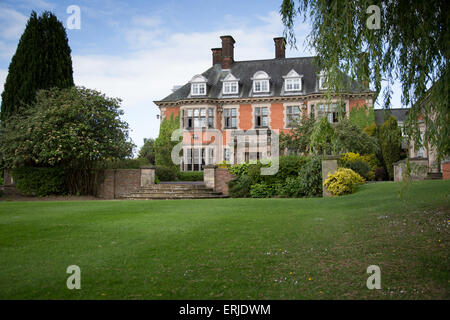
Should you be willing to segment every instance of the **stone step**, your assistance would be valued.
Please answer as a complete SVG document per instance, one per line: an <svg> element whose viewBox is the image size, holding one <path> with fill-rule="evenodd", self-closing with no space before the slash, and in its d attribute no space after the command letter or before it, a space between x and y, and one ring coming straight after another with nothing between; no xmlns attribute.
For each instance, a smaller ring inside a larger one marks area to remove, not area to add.
<svg viewBox="0 0 450 320"><path fill-rule="evenodd" d="M191 188L187 189L177 188L139 188L136 192L154 193L155 192L175 192L179 193L186 192L195 192L193 193L200 192L213 192L213 188Z"/></svg>
<svg viewBox="0 0 450 320"><path fill-rule="evenodd" d="M430 172L430 174L429 172L425 178L427 180L442 180L442 173L436 173Z"/></svg>
<svg viewBox="0 0 450 320"><path fill-rule="evenodd" d="M194 183L164 183L143 187L128 195L120 196L121 199L137 200L152 199L200 199L223 198L228 197L219 192L214 192L212 188L208 188L204 183Z"/></svg>
<svg viewBox="0 0 450 320"><path fill-rule="evenodd" d="M202 189L211 189L202 184L191 185L185 184L157 184L149 186L139 188L142 189L150 190L159 189L172 189L183 190Z"/></svg>
<svg viewBox="0 0 450 320"><path fill-rule="evenodd" d="M171 192L167 191L163 192L159 191L154 191L156 192L135 192L131 193L131 195L140 196L149 196L157 194L157 195L172 196L176 196L180 195L180 196L184 195L191 196L212 195L222 195L222 193L218 192Z"/></svg>
<svg viewBox="0 0 450 320"><path fill-rule="evenodd" d="M188 195L173 195L169 196L161 195L154 194L146 196L135 196L134 194L130 194L132 195L118 197L121 199L132 200L169 200L174 199L172 200L181 199L211 199L224 198L228 198L228 196L222 195L214 195L210 194L204 195L194 195L196 196Z"/></svg>

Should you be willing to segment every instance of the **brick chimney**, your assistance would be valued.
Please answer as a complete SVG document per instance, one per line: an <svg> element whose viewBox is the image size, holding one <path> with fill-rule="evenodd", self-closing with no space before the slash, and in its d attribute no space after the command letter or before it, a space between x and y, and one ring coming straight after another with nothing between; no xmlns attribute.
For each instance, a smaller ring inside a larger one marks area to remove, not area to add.
<svg viewBox="0 0 450 320"><path fill-rule="evenodd" d="M285 57L285 44L286 42L284 37L276 37L278 38L274 38L275 46L275 58L278 59L284 59Z"/></svg>
<svg viewBox="0 0 450 320"><path fill-rule="evenodd" d="M213 67L216 63L217 64L222 62L222 48L212 48L211 51L212 51Z"/></svg>
<svg viewBox="0 0 450 320"><path fill-rule="evenodd" d="M232 36L226 35L227 36L222 36L220 37L222 41L222 69L230 69L230 68L234 61L234 45L235 41Z"/></svg>

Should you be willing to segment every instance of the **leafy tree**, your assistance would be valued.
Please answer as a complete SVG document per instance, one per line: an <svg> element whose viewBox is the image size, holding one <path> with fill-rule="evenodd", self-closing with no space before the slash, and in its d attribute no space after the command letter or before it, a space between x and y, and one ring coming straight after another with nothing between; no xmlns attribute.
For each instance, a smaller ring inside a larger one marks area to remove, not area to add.
<svg viewBox="0 0 450 320"><path fill-rule="evenodd" d="M155 139L149 138L150 139L144 138L144 144L139 151L138 157L147 159L149 163L154 165L155 163L155 151L154 147Z"/></svg>
<svg viewBox="0 0 450 320"><path fill-rule="evenodd" d="M367 154L374 153L378 150L377 139L370 136L357 126L347 119L345 118L334 124L333 149L335 153L342 153L351 152L363 154Z"/></svg>
<svg viewBox="0 0 450 320"><path fill-rule="evenodd" d="M375 119L374 110L373 108L370 108L366 105L365 105L361 107L354 108L350 111L349 118L350 122L355 125L361 130L375 123Z"/></svg>
<svg viewBox="0 0 450 320"><path fill-rule="evenodd" d="M402 135L401 130L398 126L397 119L393 116L384 122L384 124L379 127L379 136L381 152L386 169L390 179L393 179L394 174L393 169L393 164L400 160L402 151L401 146Z"/></svg>
<svg viewBox="0 0 450 320"><path fill-rule="evenodd" d="M295 122L292 128L289 133L285 134L282 131L279 138L280 144L280 149L282 150L287 149L291 152L297 154L308 154L310 150L309 149L311 134L314 127L315 121L313 117L304 117L299 121Z"/></svg>
<svg viewBox="0 0 450 320"><path fill-rule="evenodd" d="M319 155L324 155L332 153L332 144L334 137L334 131L332 127L328 121L326 117L322 117L319 121L316 122L312 131L310 141L310 147L314 154Z"/></svg>
<svg viewBox="0 0 450 320"><path fill-rule="evenodd" d="M33 11L27 23L25 30L20 39L18 46L9 66L9 71L4 86L4 90L2 94L1 117L2 123L8 117L18 111L20 107L26 106L30 104L34 101L37 90L42 89L48 89L53 87L64 88L74 87L71 53L66 33L62 23L50 12L44 12L40 17Z"/></svg>
<svg viewBox="0 0 450 320"><path fill-rule="evenodd" d="M24 109L22 115L16 114L12 115L1 129L0 140L0 151L8 168L30 166L53 167L61 167L67 169L83 169L72 173L73 175L86 174L87 170L95 168L100 161L122 159L132 155L133 144L129 138L128 133L129 129L128 124L119 118L124 113L120 109L120 99L109 98L99 92L81 87L74 87L66 89L59 89L55 88L38 91L35 103ZM71 182L73 186L69 188L73 193L81 190L84 181L82 177L74 176Z"/></svg>
<svg viewBox="0 0 450 320"><path fill-rule="evenodd" d="M414 137L416 144L420 144L418 121L420 114L427 124L424 141L429 141L436 149L440 158L450 153L449 98L449 87L450 79L448 64L450 53L448 44L450 7L447 0L413 1L391 0L350 0L346 1L336 0L283 0L280 11L288 42L295 46L294 26L297 15L303 16L304 20L311 19L312 31L308 38L309 45L316 51L318 56L317 63L318 67L328 72L329 91L338 91L346 86L348 82L343 81L342 73L349 74L351 78L366 82L371 81L377 95L380 94L382 81L387 80L387 85L383 92L384 106L389 108L393 82L396 77L402 82L402 104L411 107L406 124L410 135ZM376 5L380 12L380 27L366 27L373 18L374 11L366 12L370 5Z"/></svg>
<svg viewBox="0 0 450 320"><path fill-rule="evenodd" d="M179 115L175 117L171 114L170 118L166 118L162 120L160 127L159 136L154 142L155 158L155 162L157 166L163 166L171 169L174 173L178 173L179 169L179 166L173 163L171 156L172 149L180 142L170 140L174 131L180 127L179 119Z"/></svg>

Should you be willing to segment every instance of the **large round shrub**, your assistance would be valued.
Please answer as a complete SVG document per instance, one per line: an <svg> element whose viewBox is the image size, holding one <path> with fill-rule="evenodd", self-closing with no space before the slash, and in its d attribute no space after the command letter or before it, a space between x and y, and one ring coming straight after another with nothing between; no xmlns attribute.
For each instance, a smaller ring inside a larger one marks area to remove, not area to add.
<svg viewBox="0 0 450 320"><path fill-rule="evenodd" d="M349 194L353 193L356 186L360 184L364 184L365 183L364 179L357 173L350 169L346 168L339 168L335 173L329 174L327 179L325 180L324 185L332 195L338 195Z"/></svg>

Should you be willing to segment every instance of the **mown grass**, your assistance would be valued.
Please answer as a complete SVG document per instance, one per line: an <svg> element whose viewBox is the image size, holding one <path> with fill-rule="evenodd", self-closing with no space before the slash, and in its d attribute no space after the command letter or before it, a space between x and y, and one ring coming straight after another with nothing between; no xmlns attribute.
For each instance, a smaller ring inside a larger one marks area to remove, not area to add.
<svg viewBox="0 0 450 320"><path fill-rule="evenodd" d="M355 194L338 198L292 199L232 199L153 201L17 202L0 202L0 299L432 299L449 299L450 279L449 243L450 239L450 181L423 181L413 183L408 192L399 200L399 192L405 185L391 182L364 185ZM77 264L81 269L81 290L68 290L66 286L66 267ZM370 290L366 288L367 267L374 264L381 267L381 290Z"/></svg>

